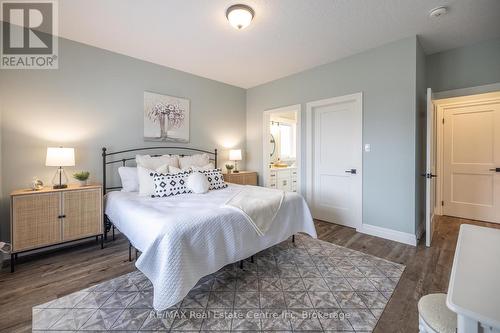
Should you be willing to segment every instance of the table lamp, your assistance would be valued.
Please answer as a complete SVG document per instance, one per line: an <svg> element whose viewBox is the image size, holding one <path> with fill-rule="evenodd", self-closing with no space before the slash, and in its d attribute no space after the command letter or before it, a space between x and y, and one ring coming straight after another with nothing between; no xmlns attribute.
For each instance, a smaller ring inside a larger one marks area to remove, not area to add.
<svg viewBox="0 0 500 333"><path fill-rule="evenodd" d="M58 168L52 180L53 186L54 189L58 189L67 188L67 184L68 180L67 176L63 168L65 166L75 166L74 148L52 147L47 148L46 162L46 166L54 166Z"/></svg>
<svg viewBox="0 0 500 333"><path fill-rule="evenodd" d="M233 173L239 173L237 165L237 161L241 161L242 160L242 156L241 149L233 149L229 151L229 160L234 161L235 168L234 169Z"/></svg>

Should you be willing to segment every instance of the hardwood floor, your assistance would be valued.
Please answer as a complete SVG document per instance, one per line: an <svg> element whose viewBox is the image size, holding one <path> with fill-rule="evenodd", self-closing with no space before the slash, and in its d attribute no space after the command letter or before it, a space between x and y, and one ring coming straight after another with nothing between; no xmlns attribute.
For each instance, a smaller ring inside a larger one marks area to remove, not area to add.
<svg viewBox="0 0 500 333"><path fill-rule="evenodd" d="M465 223L496 228L500 228L499 224L479 222L450 217L440 217L436 222L432 246L428 249L425 245L425 239L421 239L417 247L407 245L361 234L352 229L342 227L322 222L317 222L317 228L320 238L340 245L406 265L406 268L398 285L392 297L386 307L376 327L375 332L418 332L418 317L417 304L420 297L430 293L447 292L448 284L460 225Z"/></svg>
<svg viewBox="0 0 500 333"><path fill-rule="evenodd" d="M11 274L6 266L0 273L0 332L31 332L31 309L33 305L40 304L134 270L134 265L128 261L128 243L121 235L117 235L116 241L107 243L104 251L93 241L49 253L35 254L18 258L15 274ZM406 245L358 233L353 229L324 222L316 221L319 238L340 245L406 265L406 269L394 293L378 323L375 332L418 332L417 300L423 295L436 292L446 292L460 223L468 223L491 227L500 228L498 224L476 222L448 217L438 219L434 234L433 247L426 248L422 240L416 248Z"/></svg>

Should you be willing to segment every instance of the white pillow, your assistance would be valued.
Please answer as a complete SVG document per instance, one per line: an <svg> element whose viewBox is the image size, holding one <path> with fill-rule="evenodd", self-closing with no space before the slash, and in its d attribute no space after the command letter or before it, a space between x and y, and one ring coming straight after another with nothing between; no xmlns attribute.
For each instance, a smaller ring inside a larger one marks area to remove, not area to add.
<svg viewBox="0 0 500 333"><path fill-rule="evenodd" d="M149 169L139 166L137 167L137 171L139 183L139 196L150 196L154 194L154 188L153 173L166 174L168 173L168 165L164 165L154 169Z"/></svg>
<svg viewBox="0 0 500 333"><path fill-rule="evenodd" d="M136 155L136 162L137 166L140 166L147 169L154 170L160 167L165 165L170 166L179 167L178 155L165 155L154 157L147 155Z"/></svg>
<svg viewBox="0 0 500 333"><path fill-rule="evenodd" d="M139 181L137 168L133 167L119 167L118 170L119 175L120 175L122 187L122 192L135 192L139 191Z"/></svg>
<svg viewBox="0 0 500 333"><path fill-rule="evenodd" d="M168 169L170 174L176 174L186 171L184 170L183 170L177 167L173 166L169 166Z"/></svg>
<svg viewBox="0 0 500 333"><path fill-rule="evenodd" d="M167 197L181 194L192 193L187 187L187 179L191 172L188 172L183 172L176 174L159 174L155 173L152 178L153 178L154 188L154 192L152 196L157 198L162 197Z"/></svg>
<svg viewBox="0 0 500 333"><path fill-rule="evenodd" d="M213 190L222 189L228 187L228 186L224 181L221 169L214 169L210 170L201 171L198 173L202 173L207 179L209 183L209 190Z"/></svg>
<svg viewBox="0 0 500 333"><path fill-rule="evenodd" d="M191 170L195 172L198 171L203 171L215 169L215 168L214 164L210 162L206 165L200 167L196 166L192 166L191 169Z"/></svg>
<svg viewBox="0 0 500 333"><path fill-rule="evenodd" d="M208 192L210 184L209 183L206 176L203 174L199 172L194 172L187 177L186 185L187 189L194 193L199 194L205 193Z"/></svg>
<svg viewBox="0 0 500 333"><path fill-rule="evenodd" d="M181 169L187 169L194 166L199 167L205 166L206 165L210 163L210 158L208 154L204 153L205 154L200 154L190 155L192 156L179 157L179 165Z"/></svg>

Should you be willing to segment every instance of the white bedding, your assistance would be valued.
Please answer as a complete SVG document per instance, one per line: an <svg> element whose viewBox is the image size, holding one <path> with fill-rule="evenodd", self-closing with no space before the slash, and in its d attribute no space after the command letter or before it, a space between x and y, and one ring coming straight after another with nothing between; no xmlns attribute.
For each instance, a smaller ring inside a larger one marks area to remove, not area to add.
<svg viewBox="0 0 500 333"><path fill-rule="evenodd" d="M226 189L214 190L204 194L187 194L164 198L141 197L137 193L127 192L112 192L107 194L105 212L118 229L126 235L135 248L139 249L142 253L136 263L137 268L143 272L151 281L154 287L154 309L164 310L180 301L201 278L218 270L227 264L239 261L280 242L298 232L304 232L316 238L316 231L307 205L302 197L293 193L287 193L273 223L265 235L259 236L240 211L223 207L225 202L244 187L230 184Z"/></svg>
<svg viewBox="0 0 500 333"><path fill-rule="evenodd" d="M245 188L232 197L225 203L225 207L239 210L260 236L264 235L271 226L282 204L285 195L285 191L255 186L245 186Z"/></svg>

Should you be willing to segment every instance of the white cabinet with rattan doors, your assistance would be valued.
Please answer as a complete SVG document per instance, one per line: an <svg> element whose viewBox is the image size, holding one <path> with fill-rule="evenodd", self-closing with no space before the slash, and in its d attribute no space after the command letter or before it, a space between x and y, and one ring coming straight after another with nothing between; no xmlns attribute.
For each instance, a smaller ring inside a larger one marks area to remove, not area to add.
<svg viewBox="0 0 500 333"><path fill-rule="evenodd" d="M101 185L77 186L71 185L64 189L45 188L39 191L25 190L18 190L11 193L11 240L12 244L11 263L11 272L14 268L14 261L18 253L38 249L49 246L86 238L101 236L101 248L103 244L103 234L102 189Z"/></svg>

